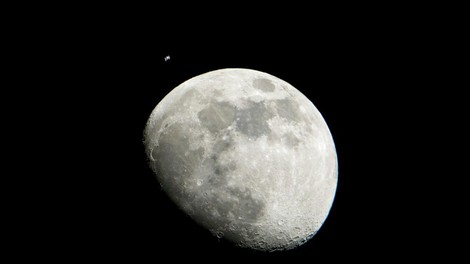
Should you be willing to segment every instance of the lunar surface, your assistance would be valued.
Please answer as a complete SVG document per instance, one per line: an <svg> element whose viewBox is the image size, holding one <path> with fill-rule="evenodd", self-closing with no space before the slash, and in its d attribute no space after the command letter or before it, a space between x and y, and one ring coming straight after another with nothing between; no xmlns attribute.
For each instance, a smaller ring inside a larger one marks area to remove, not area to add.
<svg viewBox="0 0 470 264"><path fill-rule="evenodd" d="M327 217L335 195L338 174L336 153L333 139L325 121L314 105L301 93L287 82L266 73L247 69L222 69L199 75L177 86L158 104L151 114L144 132L144 142L150 166L156 175L164 191L184 212L219 238L223 237L239 246L265 251L292 249L304 243L316 234Z"/></svg>

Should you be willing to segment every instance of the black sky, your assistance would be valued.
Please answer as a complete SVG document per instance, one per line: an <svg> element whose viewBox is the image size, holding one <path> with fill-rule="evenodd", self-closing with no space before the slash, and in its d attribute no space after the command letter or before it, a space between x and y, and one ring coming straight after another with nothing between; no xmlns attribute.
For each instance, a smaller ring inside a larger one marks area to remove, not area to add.
<svg viewBox="0 0 470 264"><path fill-rule="evenodd" d="M415 245L431 245L435 224L420 215L437 204L426 198L428 174L421 173L427 165L420 153L427 144L428 135L418 128L432 118L445 123L437 111L429 115L429 99L435 92L421 82L435 78L429 70L434 63L427 42L421 40L424 30L419 23L409 25L392 15L382 18L380 14L366 17L354 16L324 16L287 24L278 19L258 24L226 24L210 22L205 27L186 22L182 30L165 26L173 23L165 19L159 20L135 15L86 23L84 18L63 25L53 22L54 28L39 25L31 39L36 44L33 51L24 48L25 56L33 62L27 66L43 70L32 78L44 88L31 93L47 97L52 103L42 104L42 110L35 113L43 144L42 149L49 149L54 158L46 158L51 165L47 172L57 177L49 187L54 190L46 195L50 206L47 212L39 210L45 226L38 224L36 241L47 235L52 241L47 252L59 252L68 259L97 257L104 260L136 259L161 260L169 257L177 261L187 257L212 262L231 260L373 260L378 257L402 259L409 254L417 256L424 252ZM219 241L178 210L164 194L148 166L142 142L145 124L152 110L165 95L182 82L197 75L220 68L249 68L269 73L290 83L310 99L325 118L335 141L339 164L339 178L336 196L330 215L316 236L303 246L291 251L269 254L236 248L223 240Z"/></svg>
<svg viewBox="0 0 470 264"><path fill-rule="evenodd" d="M348 255L359 258L389 252L410 252L410 233L402 227L409 207L401 206L402 196L407 190L403 172L408 161L405 155L396 155L402 151L397 145L402 133L407 133L407 119L399 118L403 111L399 108L409 104L408 89L395 77L403 73L403 68L399 66L400 52L369 31L348 36L329 36L315 38L309 41L292 39L292 43L273 45L265 42L249 43L242 46L213 44L207 47L189 47L185 45L154 50L150 44L144 44L144 51L136 52L106 49L103 65L96 68L101 84L93 84L99 92L88 94L92 99L90 131L98 146L90 146L91 157L97 165L95 172L89 175L97 201L86 201L92 204L85 227L92 250L115 256L120 254L150 258L157 256L187 255L202 259L250 259L257 258L280 259L341 259ZM142 132L150 112L165 95L180 83L194 76L212 70L229 67L250 68L270 73L290 83L308 97L324 116L334 137L339 159L339 178L337 194L329 217L317 235L307 244L290 252L267 254L239 249L224 241L219 241L207 231L198 226L175 207L160 189L159 185L147 165L142 142ZM172 58L167 61L163 59L168 55Z"/></svg>

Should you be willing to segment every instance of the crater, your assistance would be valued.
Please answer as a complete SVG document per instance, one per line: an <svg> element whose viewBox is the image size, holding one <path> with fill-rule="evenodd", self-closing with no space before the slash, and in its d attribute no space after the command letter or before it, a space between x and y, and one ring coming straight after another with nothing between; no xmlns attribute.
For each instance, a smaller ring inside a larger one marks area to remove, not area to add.
<svg viewBox="0 0 470 264"><path fill-rule="evenodd" d="M270 80L263 78L259 78L261 79L257 79L253 80L253 87L260 90L264 92L273 92L275 89L275 87Z"/></svg>

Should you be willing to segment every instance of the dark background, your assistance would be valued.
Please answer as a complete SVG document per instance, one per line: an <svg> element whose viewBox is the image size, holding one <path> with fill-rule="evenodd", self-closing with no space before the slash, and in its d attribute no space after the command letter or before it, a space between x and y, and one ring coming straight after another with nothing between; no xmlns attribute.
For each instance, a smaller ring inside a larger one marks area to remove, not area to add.
<svg viewBox="0 0 470 264"><path fill-rule="evenodd" d="M32 157L30 165L47 177L35 177L29 184L39 194L26 202L33 208L21 222L27 234L17 239L38 249L36 254L67 260L81 259L162 261L168 257L176 261L188 258L195 261L257 260L369 260L419 258L440 253L441 235L447 232L438 217L452 211L435 194L447 191L430 187L442 184L431 175L439 172L437 161L443 154L434 148L445 144L434 133L438 127L452 127L452 123L437 107L449 102L442 92L442 75L434 69L444 55L436 53L435 33L440 23L430 24L412 14L351 12L347 10L303 15L285 11L291 16L264 16L258 21L207 15L187 19L178 27L180 14L165 9L152 15L129 12L100 11L97 16L82 12L69 18L66 12L54 18L44 17L42 23L29 23L18 34L27 38L16 43L20 55L14 64L28 69L31 74L17 78L19 88L30 82L28 96L20 95L20 105L33 106L33 111L22 116L34 116L28 123L24 138L41 138L28 144L26 150ZM338 187L332 209L322 228L308 243L291 251L266 253L237 248L224 240L220 241L179 211L165 195L148 166L142 142L145 124L152 110L165 95L182 82L197 75L220 68L249 68L269 73L290 83L310 99L326 120L335 141L339 164ZM208 23L194 23L203 17ZM161 18L161 13L175 14ZM258 17L257 13L250 13L251 18Z"/></svg>
<svg viewBox="0 0 470 264"><path fill-rule="evenodd" d="M130 52L121 44L117 48L103 47L103 63L93 67L100 83L93 83L86 93L87 99L76 114L86 113L83 129L87 136L88 153L83 156L87 164L93 164L86 173L89 185L80 196L85 202L83 221L78 227L78 235L83 247L83 251L114 258L135 257L150 259L165 257L182 258L188 256L195 259L272 259L299 260L307 258L337 260L345 258L366 258L377 255L404 254L414 250L413 240L422 239L410 215L414 212L410 200L406 201L409 185L414 179L409 178L411 161L406 153L414 149L402 150L403 137L413 137L408 118L403 118L412 99L408 85L402 85L406 78L397 76L409 74L400 62L400 50L393 49L379 37L372 37L370 31L337 37L326 36L313 40L289 38L289 43L274 45L270 42L247 43L239 46L235 43L200 46L166 47L156 50L144 44L143 51ZM208 71L229 67L250 68L270 73L290 83L308 97L324 116L334 137L339 159L339 177L337 194L329 216L317 235L305 245L291 251L269 254L236 248L224 240L220 241L179 211L165 195L148 166L142 142L142 133L149 114L160 100L170 91L185 80ZM166 55L172 57L168 62L163 61ZM126 47L132 51L138 47ZM87 197L90 188L94 192Z"/></svg>

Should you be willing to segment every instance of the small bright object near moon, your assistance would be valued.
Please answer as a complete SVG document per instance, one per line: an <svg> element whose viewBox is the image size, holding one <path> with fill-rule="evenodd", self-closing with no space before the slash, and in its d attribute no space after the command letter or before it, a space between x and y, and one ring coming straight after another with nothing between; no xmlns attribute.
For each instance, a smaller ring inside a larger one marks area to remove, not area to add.
<svg viewBox="0 0 470 264"><path fill-rule="evenodd" d="M223 237L239 246L266 251L292 249L304 243L316 234L327 217L335 195L337 180L337 158L333 140L326 123L317 109L305 96L287 82L266 73L247 69L222 69L203 74L188 80L171 91L156 107L151 114L144 132L144 142L150 166L155 173L163 189L177 205L197 222L218 237Z"/></svg>

